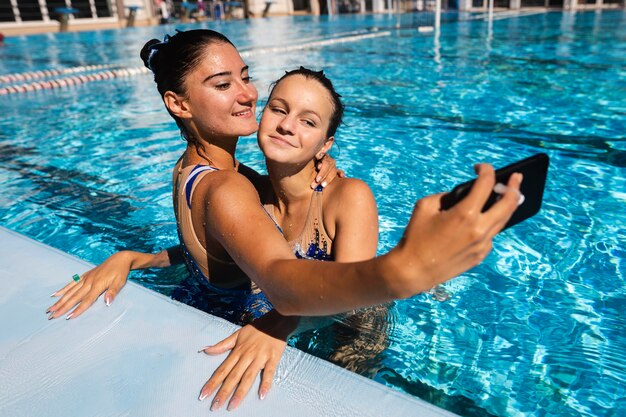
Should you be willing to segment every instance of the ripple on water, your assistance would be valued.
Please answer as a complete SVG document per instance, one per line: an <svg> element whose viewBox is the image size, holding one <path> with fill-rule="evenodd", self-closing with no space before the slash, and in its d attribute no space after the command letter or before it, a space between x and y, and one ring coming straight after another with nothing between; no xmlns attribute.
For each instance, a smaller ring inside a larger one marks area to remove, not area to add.
<svg viewBox="0 0 626 417"><path fill-rule="evenodd" d="M611 416L626 408L626 337L624 333L626 234L624 212L626 173L624 85L625 31L622 12L549 13L495 21L489 38L485 21L446 23L438 39L408 30L395 31L389 37L307 50L306 54L278 53L269 58L252 54L255 48L290 43L289 39L326 37L349 31L395 25L394 16L341 16L336 19L286 18L220 25L239 47L251 51L248 61L264 101L269 83L285 69L302 65L326 69L346 103L345 125L338 131L336 156L339 167L369 183L380 205L380 251L387 251L399 240L417 198L446 190L472 177L472 163L488 160L498 167L537 152L547 152L552 159L543 208L537 216L499 235L486 262L442 287L452 296L442 303L427 293L396 303L387 346L362 373L465 416ZM96 263L122 247L152 251L173 245L177 241L169 194L170 170L184 146L148 76L0 98L4 116L0 120L0 224ZM0 74L107 62L138 67L136 53L147 38L162 37L162 26L126 31L109 31L12 38L10 47L0 49ZM181 279L180 272L136 274L134 280L169 295ZM299 342L322 357L330 358L337 330L316 332ZM263 163L253 138L242 138L237 157L262 170ZM278 378L288 378L290 370L282 370Z"/></svg>

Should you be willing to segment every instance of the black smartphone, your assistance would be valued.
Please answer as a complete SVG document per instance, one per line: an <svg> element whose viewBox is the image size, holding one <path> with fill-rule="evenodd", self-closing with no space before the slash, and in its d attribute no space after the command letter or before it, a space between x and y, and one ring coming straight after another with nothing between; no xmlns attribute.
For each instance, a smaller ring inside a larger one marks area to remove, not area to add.
<svg viewBox="0 0 626 417"><path fill-rule="evenodd" d="M534 215L540 210L546 181L549 163L549 157L544 153L540 153L496 170L496 184L507 184L510 176L514 173L518 172L523 174L523 179L520 189L524 199L505 226L503 230L516 224ZM448 210L460 201L467 196L475 180L471 180L455 187L452 191L441 198L441 210ZM502 194L494 190L488 199L482 210L483 212L487 210L496 202L500 199Z"/></svg>

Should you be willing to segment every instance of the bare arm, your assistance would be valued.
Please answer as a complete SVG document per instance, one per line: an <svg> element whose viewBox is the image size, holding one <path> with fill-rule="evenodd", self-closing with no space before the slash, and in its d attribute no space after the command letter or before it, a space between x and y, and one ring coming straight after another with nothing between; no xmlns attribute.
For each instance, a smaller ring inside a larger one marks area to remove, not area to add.
<svg viewBox="0 0 626 417"><path fill-rule="evenodd" d="M517 207L517 197L521 176L513 175L508 185L511 190L487 212L481 213L482 206L490 194L495 182L494 169L488 165L480 165L478 178L468 197L448 211L440 211L439 195L429 196L418 202L402 239L390 253L371 260L351 263L305 261L295 260L286 242L261 207L256 191L248 181L237 173L223 172L216 173L206 180L209 186L206 195L206 216L214 221L207 222L207 232L219 241L248 276L259 285L279 312L286 315L328 315L411 296L449 279L478 264L490 252L492 239L501 229Z"/></svg>

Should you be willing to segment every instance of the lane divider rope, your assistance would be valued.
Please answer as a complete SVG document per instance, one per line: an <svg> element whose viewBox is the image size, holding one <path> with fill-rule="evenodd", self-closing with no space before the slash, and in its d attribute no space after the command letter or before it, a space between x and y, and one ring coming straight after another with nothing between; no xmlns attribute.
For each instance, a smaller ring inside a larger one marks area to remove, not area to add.
<svg viewBox="0 0 626 417"><path fill-rule="evenodd" d="M50 89L54 89L87 83L87 82L117 78L128 77L136 75L150 73L146 67L128 68L112 68L116 65L94 65L69 68L58 70L47 70L5 75L0 77L0 82L30 81L59 75L72 74L108 68L112 69L67 77L39 81L23 84L0 87L0 96L4 95ZM245 58L252 56L273 53L281 53L313 48L368 39L391 36L390 30L372 33L344 36L279 47L259 48L241 51L240 55Z"/></svg>
<svg viewBox="0 0 626 417"><path fill-rule="evenodd" d="M41 90L54 89L82 84L93 81L105 80L117 78L129 77L140 74L144 74L150 72L146 67L139 67L137 68L122 68L109 70L83 75L78 75L50 80L33 82L28 84L14 85L0 88L0 96L16 93L21 93Z"/></svg>
<svg viewBox="0 0 626 417"><path fill-rule="evenodd" d="M259 48L248 50L244 50L239 54L245 58L257 55L261 55L271 53L280 53L326 46L335 44L353 42L367 39L390 36L392 32L388 31L383 31L379 32L371 33L360 35L348 36L304 43L277 47Z"/></svg>
<svg viewBox="0 0 626 417"><path fill-rule="evenodd" d="M4 75L0 75L0 83L9 83L23 81L28 81L37 79L81 72L85 72L106 69L116 67L120 65L108 64L97 65L82 66L53 70L44 70L29 72L19 73Z"/></svg>

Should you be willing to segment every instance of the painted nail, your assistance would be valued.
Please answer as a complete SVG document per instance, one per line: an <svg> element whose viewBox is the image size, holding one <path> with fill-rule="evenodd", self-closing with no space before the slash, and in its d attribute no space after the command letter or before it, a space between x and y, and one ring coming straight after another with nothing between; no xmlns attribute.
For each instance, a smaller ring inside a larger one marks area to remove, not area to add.
<svg viewBox="0 0 626 417"><path fill-rule="evenodd" d="M324 189L327 185L327 182L325 181L321 183L321 184Z"/></svg>
<svg viewBox="0 0 626 417"><path fill-rule="evenodd" d="M55 297L57 293L58 292L55 292L51 294L50 297Z"/></svg>
<svg viewBox="0 0 626 417"><path fill-rule="evenodd" d="M259 393L259 396L260 400L264 400L267 394L267 392L265 391L263 391Z"/></svg>
<svg viewBox="0 0 626 417"><path fill-rule="evenodd" d="M493 189L494 192L499 194L503 194L507 192L509 188L505 185L501 183L496 183Z"/></svg>
<svg viewBox="0 0 626 417"><path fill-rule="evenodd" d="M48 320L50 320L54 318L54 316L53 318L54 313L51 313L48 318Z"/></svg>
<svg viewBox="0 0 626 417"><path fill-rule="evenodd" d="M498 194L503 194L510 190L510 188L505 185L501 183L497 183L494 187L494 192ZM525 200L525 196L520 192L518 190L514 190L517 192L518 196L518 206L522 204Z"/></svg>
<svg viewBox="0 0 626 417"><path fill-rule="evenodd" d="M70 314L66 316L66 320L69 320L73 315L73 313L70 313Z"/></svg>
<svg viewBox="0 0 626 417"><path fill-rule="evenodd" d="M232 411L236 409L239 403L239 401L238 400L232 401L234 400L231 400L228 405L227 409L228 411Z"/></svg>
<svg viewBox="0 0 626 417"><path fill-rule="evenodd" d="M107 307L110 306L111 302L109 298L107 297L105 297L105 300L104 300Z"/></svg>
<svg viewBox="0 0 626 417"><path fill-rule="evenodd" d="M220 406L220 402L219 398L215 398L213 402L210 409L213 411L218 410Z"/></svg>
<svg viewBox="0 0 626 417"><path fill-rule="evenodd" d="M198 399L200 401L202 401L207 398L208 394L206 393L201 393Z"/></svg>
<svg viewBox="0 0 626 417"><path fill-rule="evenodd" d="M206 346L204 347L199 350L198 349L198 353L204 352L206 348L207 349L211 346Z"/></svg>
<svg viewBox="0 0 626 417"><path fill-rule="evenodd" d="M319 183L321 179L320 177L316 177L315 182Z"/></svg>

